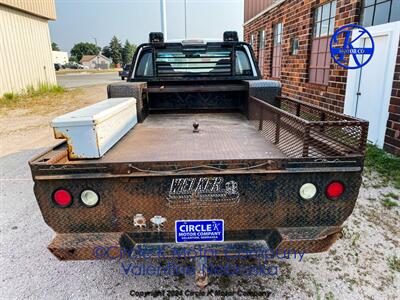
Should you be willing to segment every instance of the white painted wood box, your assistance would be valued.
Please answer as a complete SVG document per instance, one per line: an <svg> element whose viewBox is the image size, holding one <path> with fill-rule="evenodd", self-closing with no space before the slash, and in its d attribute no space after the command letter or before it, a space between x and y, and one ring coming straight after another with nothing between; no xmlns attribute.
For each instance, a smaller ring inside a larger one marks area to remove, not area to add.
<svg viewBox="0 0 400 300"><path fill-rule="evenodd" d="M137 122L136 98L111 98L55 118L51 123L54 131L55 138L60 139L67 139L68 147L69 159L79 159L98 158L102 156L130 130L134 127Z"/></svg>

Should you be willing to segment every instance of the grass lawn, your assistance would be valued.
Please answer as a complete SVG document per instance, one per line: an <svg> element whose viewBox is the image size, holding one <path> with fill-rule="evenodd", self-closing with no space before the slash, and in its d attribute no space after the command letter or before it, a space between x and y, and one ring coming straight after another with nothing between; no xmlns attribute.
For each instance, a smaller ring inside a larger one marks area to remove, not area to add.
<svg viewBox="0 0 400 300"><path fill-rule="evenodd" d="M382 181L382 185L386 186L391 183L395 188L400 189L400 157L392 155L377 147L372 145L368 145L367 148L365 160L365 173L368 174L373 170L377 172L381 177Z"/></svg>
<svg viewBox="0 0 400 300"><path fill-rule="evenodd" d="M50 110L55 103L60 102L56 100L67 97L68 97L77 92L74 90L68 90L60 86L56 85L44 84L40 84L37 88L29 87L24 91L20 93L5 93L0 99L0 115L5 114L10 110L17 109L28 109L34 112L38 109Z"/></svg>

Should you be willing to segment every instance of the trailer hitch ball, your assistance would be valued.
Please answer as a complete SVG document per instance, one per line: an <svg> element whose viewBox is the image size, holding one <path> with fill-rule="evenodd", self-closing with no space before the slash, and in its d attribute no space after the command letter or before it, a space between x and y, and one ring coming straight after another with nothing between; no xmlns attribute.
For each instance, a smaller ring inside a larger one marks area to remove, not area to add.
<svg viewBox="0 0 400 300"><path fill-rule="evenodd" d="M199 133L199 124L196 120L193 124L193 133Z"/></svg>

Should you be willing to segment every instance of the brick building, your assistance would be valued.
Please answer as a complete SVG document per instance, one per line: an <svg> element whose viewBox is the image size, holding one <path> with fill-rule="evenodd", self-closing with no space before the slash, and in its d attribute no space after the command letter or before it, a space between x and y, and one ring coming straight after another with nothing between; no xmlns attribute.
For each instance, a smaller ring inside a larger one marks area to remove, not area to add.
<svg viewBox="0 0 400 300"><path fill-rule="evenodd" d="M282 94L291 97L316 104L329 109L366 119L370 122L369 140L388 151L400 156L400 46L399 42L400 28L400 0L253 0L245 0L244 40L252 44L262 73L264 78L281 80L282 84ZM347 24L359 24L367 28L373 37L375 45L374 57L368 64L359 70L348 70L333 62L330 56L329 41L335 29Z"/></svg>

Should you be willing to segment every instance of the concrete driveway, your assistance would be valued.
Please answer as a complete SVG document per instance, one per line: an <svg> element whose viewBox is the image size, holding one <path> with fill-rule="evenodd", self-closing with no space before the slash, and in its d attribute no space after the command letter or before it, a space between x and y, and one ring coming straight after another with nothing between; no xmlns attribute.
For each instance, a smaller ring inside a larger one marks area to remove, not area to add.
<svg viewBox="0 0 400 300"><path fill-rule="evenodd" d="M115 82L120 82L121 80L117 72L107 73L93 73L84 72L80 73L74 73L59 75L57 75L57 81L58 85L68 88L73 88L101 84L107 84Z"/></svg>

